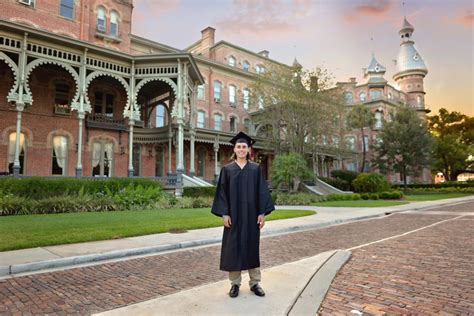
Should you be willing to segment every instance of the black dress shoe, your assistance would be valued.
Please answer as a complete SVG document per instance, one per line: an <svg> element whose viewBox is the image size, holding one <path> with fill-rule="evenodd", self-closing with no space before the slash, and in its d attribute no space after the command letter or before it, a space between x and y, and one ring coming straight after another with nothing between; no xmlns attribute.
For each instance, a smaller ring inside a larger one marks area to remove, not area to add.
<svg viewBox="0 0 474 316"><path fill-rule="evenodd" d="M253 285L250 289L255 295L260 296L260 297L265 296L265 293L261 287L257 284Z"/></svg>
<svg viewBox="0 0 474 316"><path fill-rule="evenodd" d="M239 286L237 285L232 285L232 286L229 292L229 296L233 298L237 297L239 293Z"/></svg>

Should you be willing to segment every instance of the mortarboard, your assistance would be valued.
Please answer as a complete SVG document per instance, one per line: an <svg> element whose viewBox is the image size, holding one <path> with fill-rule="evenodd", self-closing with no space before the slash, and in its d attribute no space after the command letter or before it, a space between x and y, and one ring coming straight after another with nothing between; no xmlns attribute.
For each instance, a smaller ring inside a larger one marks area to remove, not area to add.
<svg viewBox="0 0 474 316"><path fill-rule="evenodd" d="M231 142L234 146L237 143L248 143L246 144L250 147L257 141L255 140L243 132L239 132L238 134L233 137L230 141L230 144Z"/></svg>

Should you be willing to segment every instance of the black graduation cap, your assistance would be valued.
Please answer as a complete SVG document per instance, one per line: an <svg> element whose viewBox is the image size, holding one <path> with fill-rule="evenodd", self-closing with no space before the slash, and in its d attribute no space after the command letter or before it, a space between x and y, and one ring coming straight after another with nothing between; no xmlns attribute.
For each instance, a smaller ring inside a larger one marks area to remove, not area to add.
<svg viewBox="0 0 474 316"><path fill-rule="evenodd" d="M238 134L233 137L230 141L230 143L231 143L235 146L236 143L248 143L246 144L250 147L257 141L255 140L243 132L239 132Z"/></svg>

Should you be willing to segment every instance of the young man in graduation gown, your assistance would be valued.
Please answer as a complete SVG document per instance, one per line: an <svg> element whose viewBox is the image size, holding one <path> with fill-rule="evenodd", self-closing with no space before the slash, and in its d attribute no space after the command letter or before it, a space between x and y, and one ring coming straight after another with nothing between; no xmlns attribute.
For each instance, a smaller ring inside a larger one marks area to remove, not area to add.
<svg viewBox="0 0 474 316"><path fill-rule="evenodd" d="M250 148L256 140L241 132L229 141L234 145L234 162L226 165L222 168L217 185L216 192L212 208L212 213L223 218L224 229L221 252L220 269L229 272L229 278L231 282L230 297L238 296L241 280L241 270L248 270L250 278L249 284L252 292L259 296L264 296L265 293L259 284L261 279L259 253L260 230L265 225L265 216L273 211L274 207L267 183L263 176L261 168L257 163L250 161Z"/></svg>

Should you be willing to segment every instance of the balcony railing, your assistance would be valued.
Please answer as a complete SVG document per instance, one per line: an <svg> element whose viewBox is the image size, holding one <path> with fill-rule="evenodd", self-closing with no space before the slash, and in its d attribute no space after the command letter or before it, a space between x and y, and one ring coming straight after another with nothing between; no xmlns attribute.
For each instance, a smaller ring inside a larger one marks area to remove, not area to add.
<svg viewBox="0 0 474 316"><path fill-rule="evenodd" d="M88 115L86 121L87 127L91 128L106 129L126 131L128 130L128 128L124 119L115 119L112 117L107 115L101 114L90 114L92 115Z"/></svg>

